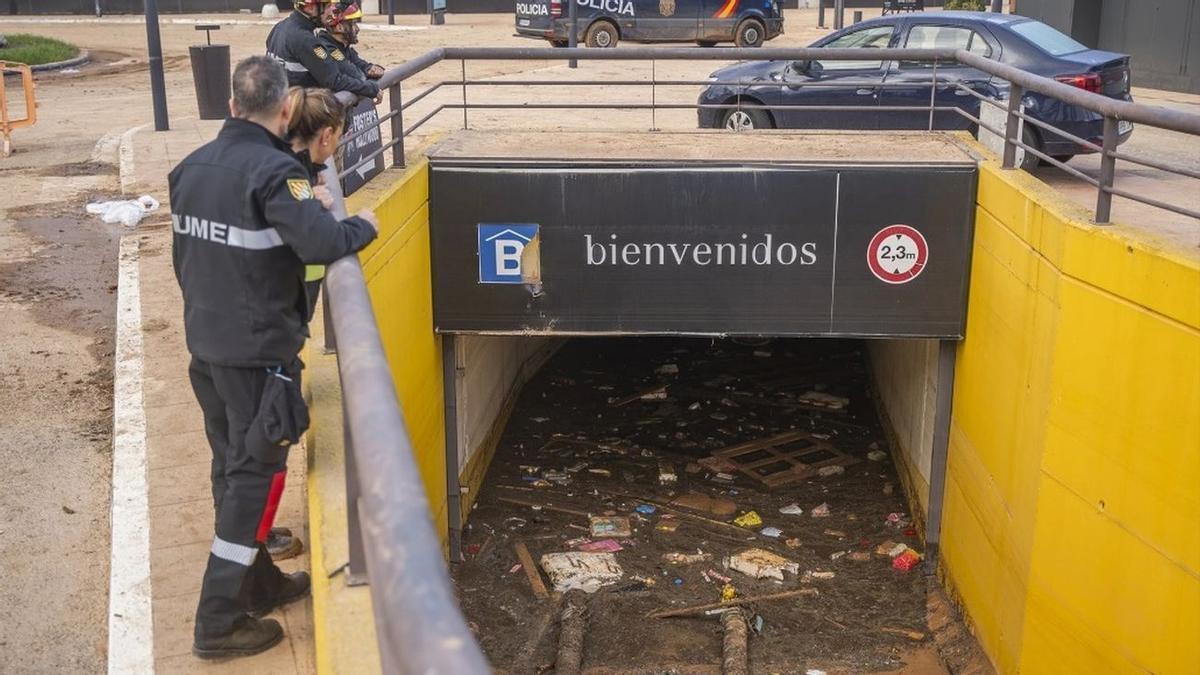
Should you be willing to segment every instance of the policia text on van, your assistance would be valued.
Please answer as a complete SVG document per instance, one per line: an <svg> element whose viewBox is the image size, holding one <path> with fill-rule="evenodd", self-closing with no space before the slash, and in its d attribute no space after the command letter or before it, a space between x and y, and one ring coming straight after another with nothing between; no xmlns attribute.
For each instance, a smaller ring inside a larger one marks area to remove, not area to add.
<svg viewBox="0 0 1200 675"><path fill-rule="evenodd" d="M516 30L518 36L546 39L556 46L567 46L570 27L568 2L577 2L578 40L590 47L615 47L619 39L642 42L695 42L705 47L731 41L740 47L757 47L783 33L783 17L777 0L522 0L516 3Z"/></svg>

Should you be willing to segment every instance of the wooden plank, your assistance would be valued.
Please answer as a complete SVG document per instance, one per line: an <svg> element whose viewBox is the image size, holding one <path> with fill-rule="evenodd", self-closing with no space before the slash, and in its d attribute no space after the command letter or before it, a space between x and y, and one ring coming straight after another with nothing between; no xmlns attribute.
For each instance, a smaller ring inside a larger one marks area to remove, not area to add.
<svg viewBox="0 0 1200 675"><path fill-rule="evenodd" d="M549 597L548 591L541 578L537 567L534 562L532 557L524 542L517 541L514 546L517 556L523 567L535 595L541 599L545 599Z"/></svg>

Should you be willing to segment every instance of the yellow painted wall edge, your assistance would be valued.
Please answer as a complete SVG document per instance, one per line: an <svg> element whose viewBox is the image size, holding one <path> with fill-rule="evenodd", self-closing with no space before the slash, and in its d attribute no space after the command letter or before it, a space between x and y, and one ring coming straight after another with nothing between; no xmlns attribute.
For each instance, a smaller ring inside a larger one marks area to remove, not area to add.
<svg viewBox="0 0 1200 675"><path fill-rule="evenodd" d="M1200 673L1200 335L1200 262L1194 252L1173 249L1124 226L1091 226L1079 210L1026 173L1001 170L994 160L981 162L967 332L958 352L942 542L945 568L987 652L1002 673Z"/></svg>

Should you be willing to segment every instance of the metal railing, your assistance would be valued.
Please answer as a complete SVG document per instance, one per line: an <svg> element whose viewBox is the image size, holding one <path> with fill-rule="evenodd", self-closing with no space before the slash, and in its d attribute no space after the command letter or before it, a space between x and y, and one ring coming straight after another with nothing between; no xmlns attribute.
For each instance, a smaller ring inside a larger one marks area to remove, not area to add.
<svg viewBox="0 0 1200 675"><path fill-rule="evenodd" d="M873 111L907 111L927 113L926 129L934 130L936 113L954 113L1004 138L1003 166L1015 168L1017 147L1098 187L1096 223L1108 222L1113 194L1199 219L1200 212L1140 196L1113 186L1114 166L1117 159L1192 178L1200 178L1199 172L1116 151L1119 120L1200 136L1200 116L1112 99L960 51L901 49L711 49L638 47L609 50L529 48L444 48L433 50L386 72L379 85L389 90L389 108L376 124L343 139L343 143L388 123L392 140L339 173L330 167L324 176L335 197L335 216L347 215L338 180L390 151L393 165L404 166L404 139L444 110L462 110L464 127L468 126L467 110L584 109L649 110L654 129L657 110L746 109L861 110L863 106L790 106L743 103L741 96L727 104L659 103L658 87L722 85L714 80L658 80L657 61L812 60L918 61L931 63L928 106L870 106ZM458 609L394 387L358 257L349 256L329 266L326 278L327 324L336 342L343 401L351 547L348 579L354 584L369 578L384 673L487 673L486 662ZM467 77L466 61L563 61L567 60L650 61L651 80L474 80ZM629 103L580 102L508 103L470 102L467 87L532 86L598 86L650 87L650 102ZM1020 103L1029 91L1101 114L1105 118L1102 144L1064 132L1023 112ZM1018 119L1101 153L1102 169L1096 180L1021 141ZM958 82L938 78L937 67L956 62L1002 78L1009 84L1007 102L990 98ZM937 106L937 88L954 87L1008 113L1004 132L957 106ZM405 102L401 84L443 61L460 61L460 79L436 81ZM410 125L404 125L404 112L438 91L451 86L461 90L461 103L442 103ZM737 79L725 84L752 91L756 83ZM456 474L448 470L449 490L457 493ZM348 104L356 103L356 96L343 91L337 96ZM457 528L457 513L450 513L450 528ZM799 86L828 86L818 82Z"/></svg>

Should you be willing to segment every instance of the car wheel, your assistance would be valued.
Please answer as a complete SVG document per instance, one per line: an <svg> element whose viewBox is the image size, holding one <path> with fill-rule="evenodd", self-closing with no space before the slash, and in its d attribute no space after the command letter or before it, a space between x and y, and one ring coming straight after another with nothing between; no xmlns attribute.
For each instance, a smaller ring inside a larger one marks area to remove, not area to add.
<svg viewBox="0 0 1200 675"><path fill-rule="evenodd" d="M735 43L738 48L754 48L761 47L765 40L765 28L761 22L755 19L747 19L738 25L735 35Z"/></svg>
<svg viewBox="0 0 1200 675"><path fill-rule="evenodd" d="M720 128L737 132L773 128L770 118L765 110L757 109L733 109L726 111Z"/></svg>
<svg viewBox="0 0 1200 675"><path fill-rule="evenodd" d="M569 46L569 40L551 40L550 42L553 48L565 48Z"/></svg>
<svg viewBox="0 0 1200 675"><path fill-rule="evenodd" d="M1022 143L1040 151L1041 149L1041 144L1036 133L1032 130L1032 125L1026 124L1022 126ZM1040 159L1031 152L1025 151L1019 168L1030 172L1041 164Z"/></svg>
<svg viewBox="0 0 1200 675"><path fill-rule="evenodd" d="M1070 154L1063 155L1052 155L1052 158L1059 162L1063 163L1067 163L1076 155Z"/></svg>
<svg viewBox="0 0 1200 675"><path fill-rule="evenodd" d="M704 48L710 48L715 46L718 43L714 41L697 41L697 45Z"/></svg>
<svg viewBox="0 0 1200 675"><path fill-rule="evenodd" d="M612 24L606 21L597 21L588 28L585 38L586 45L591 48L613 48L617 46L618 40L618 33L616 27Z"/></svg>

